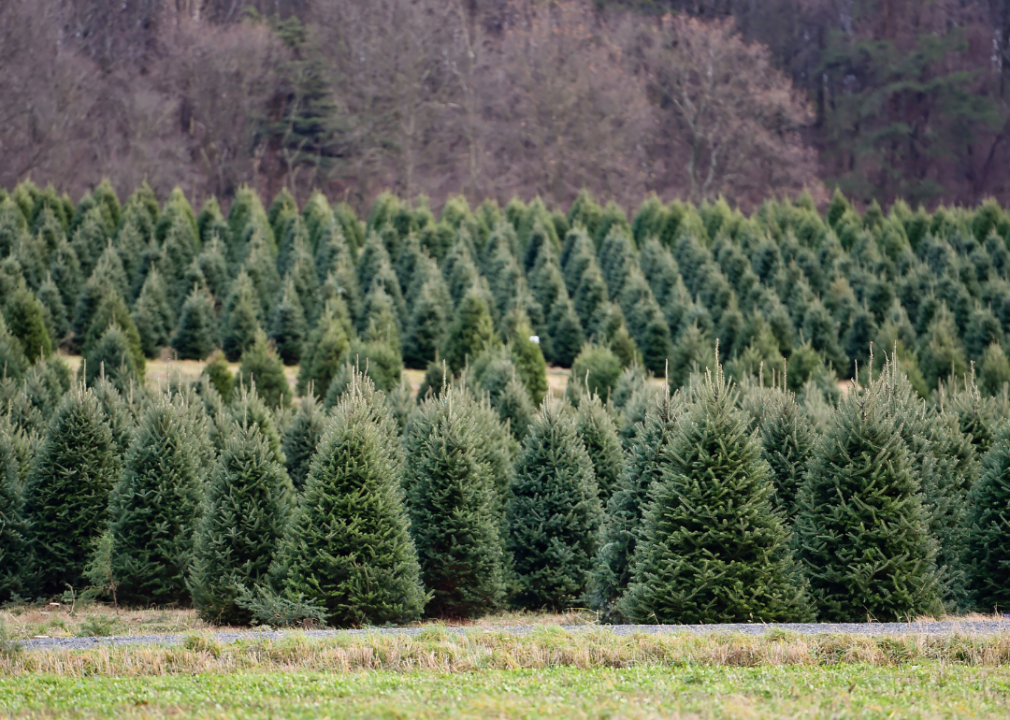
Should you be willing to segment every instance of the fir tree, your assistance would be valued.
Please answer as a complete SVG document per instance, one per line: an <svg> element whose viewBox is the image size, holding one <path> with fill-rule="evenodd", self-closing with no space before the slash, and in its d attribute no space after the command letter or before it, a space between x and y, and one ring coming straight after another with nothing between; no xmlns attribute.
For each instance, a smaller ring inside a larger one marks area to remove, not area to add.
<svg viewBox="0 0 1010 720"><path fill-rule="evenodd" d="M66 307L63 302L61 293L49 273L39 289L37 297L44 310L45 320L50 336L56 345L69 333L69 322Z"/></svg>
<svg viewBox="0 0 1010 720"><path fill-rule="evenodd" d="M468 358L474 358L486 348L498 342L493 323L487 304L481 294L475 289L471 289L461 301L446 336L442 356L453 374L463 369Z"/></svg>
<svg viewBox="0 0 1010 720"><path fill-rule="evenodd" d="M377 625L418 619L425 602L416 554L408 532L409 524L401 492L402 457L391 419L376 407L376 393L369 382L355 372L349 388L334 411L309 472L299 507L284 541L276 575L283 576L286 594L303 597L325 608L328 623L334 626Z"/></svg>
<svg viewBox="0 0 1010 720"><path fill-rule="evenodd" d="M930 324L928 332L920 338L920 349L919 353L920 367L929 387L936 388L940 381L949 376L960 378L967 372L967 365L964 348L959 339L954 318L944 305Z"/></svg>
<svg viewBox="0 0 1010 720"><path fill-rule="evenodd" d="M791 520L795 514L796 495L807 469L815 444L816 436L810 422L803 414L792 393L784 391L777 394L776 402L770 403L761 427L762 454L770 469L775 492L773 498L774 504L786 518Z"/></svg>
<svg viewBox="0 0 1010 720"><path fill-rule="evenodd" d="M147 275L132 312L132 318L140 336L142 351L147 358L154 358L158 356L162 347L168 344L170 337L170 331L174 324L174 313L169 305L163 281L157 269L152 268Z"/></svg>
<svg viewBox="0 0 1010 720"><path fill-rule="evenodd" d="M584 342L585 336L580 322L571 300L566 297L560 297L553 304L548 322L549 346L549 356L553 364L563 367L570 367L577 356Z"/></svg>
<svg viewBox="0 0 1010 720"><path fill-rule="evenodd" d="M260 396L270 408L285 407L290 404L292 393L280 359L269 344L265 333L259 330L252 345L243 353L237 381L248 387L255 385Z"/></svg>
<svg viewBox="0 0 1010 720"><path fill-rule="evenodd" d="M495 402L494 407L501 421L507 424L512 435L520 443L525 437L532 423L536 410L531 401L526 387L519 381L517 377L513 376L502 389Z"/></svg>
<svg viewBox="0 0 1010 720"><path fill-rule="evenodd" d="M145 370L146 362L141 345L140 336L123 298L118 292L108 291L98 304L84 339L82 352L85 356L89 355L110 326L117 325L121 330L126 341L133 364L138 374L143 377Z"/></svg>
<svg viewBox="0 0 1010 720"><path fill-rule="evenodd" d="M714 368L715 362L713 347L696 324L692 324L683 330L674 347L670 359L668 369L668 378L671 388L679 388L686 385L692 373Z"/></svg>
<svg viewBox="0 0 1010 720"><path fill-rule="evenodd" d="M623 461L623 451L616 424L596 393L592 393L581 399L576 415L576 429L586 449L592 463L602 504L605 506L618 485Z"/></svg>
<svg viewBox="0 0 1010 720"><path fill-rule="evenodd" d="M21 594L24 590L22 575L25 569L28 530L25 520L23 503L24 499L19 464L13 438L14 429L6 418L0 418L0 602L6 602L11 599L12 594Z"/></svg>
<svg viewBox="0 0 1010 720"><path fill-rule="evenodd" d="M569 385L567 389L568 397L573 401L583 393L595 393L604 399L608 399L620 375L622 369L618 358L609 348L594 344L585 344L572 365L572 369Z"/></svg>
<svg viewBox="0 0 1010 720"><path fill-rule="evenodd" d="M110 526L113 538L112 566L119 599L133 605L166 605L186 603L189 598L186 580L191 560L193 536L203 491L204 471L199 453L200 441L196 434L203 430L192 422L192 414L181 397L171 401L163 397L155 400L144 412L126 455L123 471L111 495L109 507Z"/></svg>
<svg viewBox="0 0 1010 720"><path fill-rule="evenodd" d="M293 489L284 469L258 426L246 418L231 429L208 484L206 497L195 535L193 559L189 584L194 606L202 619L210 623L237 625L248 624L252 618L250 612L236 604L241 594L267 581L271 563L287 527L293 503Z"/></svg>
<svg viewBox="0 0 1010 720"><path fill-rule="evenodd" d="M347 356L350 346L348 334L351 330L349 322L330 310L326 310L309 335L301 365L298 378L297 391L300 396L305 396L311 389L316 398L323 398L341 364Z"/></svg>
<svg viewBox="0 0 1010 720"><path fill-rule="evenodd" d="M670 458L649 490L649 499L635 552L633 579L620 603L621 612L639 622L696 623L805 620L810 615L798 568L790 555L788 534L772 507L773 486L757 440L749 431L747 419L736 406L738 392L726 382L718 365L714 374L706 373L704 384L698 387L677 438L667 449Z"/></svg>
<svg viewBox="0 0 1010 720"><path fill-rule="evenodd" d="M81 587L84 569L94 542L106 528L108 500L120 466L115 453L112 432L104 419L102 406L92 391L76 385L64 398L52 419L29 474L26 485L26 517L31 518L30 563L34 593L46 596L64 592L68 586Z"/></svg>
<svg viewBox="0 0 1010 720"><path fill-rule="evenodd" d="M249 276L241 273L235 280L232 292L225 307L223 339L223 349L227 358L231 362L239 361L247 349L251 347L261 329L259 315L258 303L255 299L255 289Z"/></svg>
<svg viewBox="0 0 1010 720"><path fill-rule="evenodd" d="M313 458L325 428L325 415L313 394L309 394L300 401L298 411L284 432L281 446L285 457L288 474L296 490L300 491L303 487Z"/></svg>
<svg viewBox="0 0 1010 720"><path fill-rule="evenodd" d="M34 294L27 287L22 287L7 300L5 312L10 333L20 341L28 362L32 363L41 357L48 357L52 351L52 343L46 321L45 310Z"/></svg>
<svg viewBox="0 0 1010 720"><path fill-rule="evenodd" d="M172 339L172 347L177 351L179 359L203 360L213 351L217 343L217 323L212 300L205 289L194 286L182 307L178 327Z"/></svg>
<svg viewBox="0 0 1010 720"><path fill-rule="evenodd" d="M478 452L478 442L464 406L474 401L461 389L449 389L444 397L427 399L413 418L407 433L405 478L412 534L418 555L422 580L431 593L424 614L437 617L476 617L500 606L505 596L503 543L500 534L499 504L490 468Z"/></svg>
<svg viewBox="0 0 1010 720"><path fill-rule="evenodd" d="M304 313L292 279L289 277L279 303L273 309L270 320L269 337L275 344L278 353L284 365L296 365L301 360L306 333L306 325Z"/></svg>
<svg viewBox="0 0 1010 720"><path fill-rule="evenodd" d="M207 377L211 385L218 393L223 401L227 402L231 394L234 384L234 378L226 359L222 351L218 350L211 355L200 375Z"/></svg>
<svg viewBox="0 0 1010 720"><path fill-rule="evenodd" d="M22 346L19 340L12 335L8 329L2 313L0 313L0 378L9 378L16 380L21 378L28 366Z"/></svg>
<svg viewBox="0 0 1010 720"><path fill-rule="evenodd" d="M919 481L912 473L909 452L887 407L885 394L890 392L886 373L863 392L850 392L840 403L831 426L814 453L808 476L798 495L794 527L797 559L802 563L818 615L826 621L903 620L916 615L937 612L940 608L940 596L934 563L935 549L928 531L928 517L922 505Z"/></svg>
<svg viewBox="0 0 1010 720"><path fill-rule="evenodd" d="M448 322L447 313L450 301L443 281L436 276L423 285L416 301L413 305L404 342L404 361L408 368L420 369L435 360L439 350L445 341Z"/></svg>
<svg viewBox="0 0 1010 720"><path fill-rule="evenodd" d="M142 384L143 376L137 367L126 335L118 325L112 324L105 331L101 338L85 356L85 362L82 367L84 380L88 386L92 386L102 377L106 378L119 390L125 392L130 386L138 386Z"/></svg>
<svg viewBox="0 0 1010 720"><path fill-rule="evenodd" d="M597 539L602 513L591 461L577 433L574 420L564 404L555 402L543 406L523 444L515 465L507 514L508 548L513 556L516 585L515 602L523 608L564 608L576 603L586 590L597 546Z"/></svg>
<svg viewBox="0 0 1010 720"><path fill-rule="evenodd" d="M968 564L970 593L975 606L982 612L1001 612L1010 602L1010 530L1010 523L1006 511L1010 497L1010 428L1003 426L988 452L982 458L981 475L968 497L967 540L966 557Z"/></svg>
<svg viewBox="0 0 1010 720"><path fill-rule="evenodd" d="M995 396L1002 392L1004 387L1010 382L1010 363L1001 345L994 343L988 347L984 353L980 364L978 385L981 392L987 396Z"/></svg>
<svg viewBox="0 0 1010 720"><path fill-rule="evenodd" d="M534 407L539 407L548 389L546 374L546 363L539 344L531 339L533 334L528 318L518 309L510 313L508 338L510 351L517 375L527 390Z"/></svg>

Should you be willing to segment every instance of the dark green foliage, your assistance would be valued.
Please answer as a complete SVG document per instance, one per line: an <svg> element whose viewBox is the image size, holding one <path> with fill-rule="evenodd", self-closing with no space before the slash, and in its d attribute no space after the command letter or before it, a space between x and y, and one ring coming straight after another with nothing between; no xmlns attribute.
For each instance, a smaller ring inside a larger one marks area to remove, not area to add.
<svg viewBox="0 0 1010 720"><path fill-rule="evenodd" d="M802 484L816 440L816 436L809 420L804 416L792 393L784 391L774 395L774 400L766 405L764 418L761 425L762 454L770 469L770 474L774 487L773 503L784 517L790 519L796 514L795 500L798 488Z"/></svg>
<svg viewBox="0 0 1010 720"><path fill-rule="evenodd" d="M219 394L222 399L227 402L231 394L234 384L234 378L226 359L222 351L218 350L213 353L208 360L200 374L208 378L211 385Z"/></svg>
<svg viewBox="0 0 1010 720"><path fill-rule="evenodd" d="M592 463L578 435L571 411L562 403L554 402L544 405L524 441L515 465L507 514L508 548L512 554L516 581L514 603L525 608L565 608L577 603L586 591L598 545L598 535L602 514Z"/></svg>
<svg viewBox="0 0 1010 720"><path fill-rule="evenodd" d="M928 332L920 338L919 365L930 389L936 388L940 381L948 377L960 378L968 371L964 348L958 337L957 329L953 315L943 306L930 324Z"/></svg>
<svg viewBox="0 0 1010 720"><path fill-rule="evenodd" d="M142 350L147 358L157 358L161 348L168 344L171 330L174 324L174 314L169 304L161 276L157 269L152 268L148 274L135 304L131 316L140 336Z"/></svg>
<svg viewBox="0 0 1010 720"><path fill-rule="evenodd" d="M687 384L691 374L714 368L716 361L713 342L707 339L696 324L692 324L683 330L672 351L668 367L668 378L671 388L680 388Z"/></svg>
<svg viewBox="0 0 1010 720"><path fill-rule="evenodd" d="M574 401L582 394L594 393L600 396L604 401L608 401L622 370L620 362L616 355L607 347L594 344L585 344L572 365L571 376L567 391L568 397Z"/></svg>
<svg viewBox="0 0 1010 720"><path fill-rule="evenodd" d="M290 403L292 395L283 365L262 331L258 331L252 345L243 353L238 375L238 382L247 387L255 386L259 395L270 408L286 407Z"/></svg>
<svg viewBox="0 0 1010 720"><path fill-rule="evenodd" d="M269 337L275 344L278 353L284 365L293 365L298 364L302 356L304 342L307 331L304 313L293 281L289 278L280 300L272 309L269 330Z"/></svg>
<svg viewBox="0 0 1010 720"><path fill-rule="evenodd" d="M47 327L45 310L34 294L28 289L22 286L6 302L4 313L7 319L9 332L21 342L27 361L31 363L42 357L48 357L52 351L52 341Z"/></svg>
<svg viewBox="0 0 1010 720"><path fill-rule="evenodd" d="M26 560L26 549L28 538L28 530L24 514L24 495L19 464L13 436L15 430L6 418L0 417L0 602L7 602L14 593L20 594L24 593L23 578Z"/></svg>
<svg viewBox="0 0 1010 720"><path fill-rule="evenodd" d="M94 542L106 528L108 500L120 466L115 450L113 434L104 418L102 406L92 391L77 385L65 396L50 423L26 482L26 517L31 518L30 553L31 592L47 597L65 591L67 586L82 587L83 572Z"/></svg>
<svg viewBox="0 0 1010 720"><path fill-rule="evenodd" d="M978 376L978 383L980 391L986 396L994 396L1002 392L1004 387L1010 382L1010 362L1000 344L992 344L986 350L981 359Z"/></svg>
<svg viewBox="0 0 1010 720"><path fill-rule="evenodd" d="M190 598L186 583L193 547L193 534L200 508L205 473L199 451L202 442L198 434L206 430L196 422L195 409L187 406L184 398L157 398L146 408L127 452L122 473L110 497L109 516L113 539L112 566L120 601L133 605L164 605L184 603Z"/></svg>
<svg viewBox="0 0 1010 720"><path fill-rule="evenodd" d="M508 338L512 359L515 366L517 375L526 388L535 407L539 406L547 392L546 363L539 344L530 340L533 334L527 318L519 311L515 311L512 315L511 331Z"/></svg>
<svg viewBox="0 0 1010 720"><path fill-rule="evenodd" d="M192 568L189 583L193 604L201 618L213 624L248 624L252 618L248 611L235 603L241 593L267 581L270 565L287 528L293 504L293 488L283 468L257 424L244 419L231 428L209 481L201 517L195 534Z"/></svg>
<svg viewBox="0 0 1010 720"><path fill-rule="evenodd" d="M477 449L482 439L474 437L477 430L471 423L467 406L475 401L461 389L449 389L445 396L426 400L411 421L407 434L404 486L407 490L411 529L421 569L421 579L432 594L425 607L425 615L440 617L476 617L501 606L505 595L503 542L500 533L500 505L490 467Z"/></svg>
<svg viewBox="0 0 1010 720"><path fill-rule="evenodd" d="M180 315L178 327L172 339L172 346L176 351L180 359L204 360L217 346L217 321L211 297L205 289L194 287L184 303Z"/></svg>
<svg viewBox="0 0 1010 720"><path fill-rule="evenodd" d="M326 310L308 337L298 377L297 391L300 396L305 396L310 390L315 397L320 398L324 397L342 362L346 359L350 346L349 334L351 330L349 321L335 312Z"/></svg>
<svg viewBox="0 0 1010 720"><path fill-rule="evenodd" d="M110 290L103 296L96 309L84 339L82 352L85 356L89 355L110 326L115 325L121 329L129 349L132 362L139 376L144 377L146 362L141 345L140 336L123 298L117 292Z"/></svg>
<svg viewBox="0 0 1010 720"><path fill-rule="evenodd" d="M576 429L586 449L592 463L602 504L605 506L618 485L624 456L622 447L615 422L598 395L593 393L581 398L576 414Z"/></svg>
<svg viewBox="0 0 1010 720"><path fill-rule="evenodd" d="M672 396L667 390L654 400L640 390L633 397L641 398L647 408L641 423L630 423L633 434L628 453L619 481L607 504L598 556L593 574L589 599L591 606L602 611L607 621L619 621L621 617L614 604L631 581L634 555L649 487L659 479L671 461L669 449L679 434L679 421L682 410L679 394ZM635 404L635 399L628 402L629 408Z"/></svg>
<svg viewBox="0 0 1010 720"><path fill-rule="evenodd" d="M570 367L584 344L585 335L579 318L570 299L563 295L554 302L548 320L549 352L546 353L553 364L563 367Z"/></svg>
<svg viewBox="0 0 1010 720"><path fill-rule="evenodd" d="M0 378L10 378L16 380L21 378L28 366L28 362L26 358L20 341L11 334L3 317L0 312Z"/></svg>
<svg viewBox="0 0 1010 720"><path fill-rule="evenodd" d="M371 383L355 373L346 394L334 411L311 466L299 506L282 547L276 573L284 576L284 589L289 596L301 595L325 608L329 624L337 627L373 625L414 620L420 616L426 599L419 578L417 556L408 532L409 524L400 488L402 465L392 421L377 406Z"/></svg>
<svg viewBox="0 0 1010 720"><path fill-rule="evenodd" d="M224 312L223 349L229 361L236 362L240 360L246 350L254 343L257 333L262 330L259 319L259 305L255 297L255 288L250 278L244 273L240 273L235 281Z"/></svg>
<svg viewBox="0 0 1010 720"><path fill-rule="evenodd" d="M940 611L940 592L934 565L935 547L928 530L928 515L922 504L920 481L913 473L909 451L886 405L894 386L887 382L889 370L862 392L850 392L841 402L830 427L814 453L807 478L798 495L794 527L797 556L809 581L811 595L819 617L828 621L900 620Z"/></svg>
<svg viewBox="0 0 1010 720"><path fill-rule="evenodd" d="M1002 612L1010 602L1010 521L1007 516L1006 508L1010 502L1010 430L1005 425L995 439L990 449L982 458L980 478L968 497L967 540L966 560L968 564L971 598L975 606L982 612Z"/></svg>
<svg viewBox="0 0 1010 720"><path fill-rule="evenodd" d="M325 428L325 415L314 395L308 395L300 401L298 410L284 432L281 447L286 459L286 469L295 489L300 491L304 484L313 458Z"/></svg>
<svg viewBox="0 0 1010 720"><path fill-rule="evenodd" d="M530 399L528 391L517 376L513 376L503 387L494 404L494 408L502 422L507 424L514 440L521 442L527 433L532 423L536 410Z"/></svg>
<svg viewBox="0 0 1010 720"><path fill-rule="evenodd" d="M423 285L417 298L412 307L404 341L404 361L407 367L418 369L426 367L431 362L435 360L446 339L450 301L445 284L440 277L433 277Z"/></svg>
<svg viewBox="0 0 1010 720"><path fill-rule="evenodd" d="M482 295L475 289L471 289L461 301L446 335L442 355L451 373L456 373L463 369L468 358L474 358L487 348L499 342L487 304Z"/></svg>
<svg viewBox="0 0 1010 720"><path fill-rule="evenodd" d="M107 328L102 336L85 356L82 368L84 381L91 387L100 377L105 377L118 389L124 392L131 386L139 386L144 378L136 365L126 333L115 323Z"/></svg>
<svg viewBox="0 0 1010 720"><path fill-rule="evenodd" d="M60 291L52 279L51 275L47 275L46 279L40 287L36 295L43 309L46 326L53 341L53 346L58 346L59 342L66 336L70 328L66 307L63 302Z"/></svg>

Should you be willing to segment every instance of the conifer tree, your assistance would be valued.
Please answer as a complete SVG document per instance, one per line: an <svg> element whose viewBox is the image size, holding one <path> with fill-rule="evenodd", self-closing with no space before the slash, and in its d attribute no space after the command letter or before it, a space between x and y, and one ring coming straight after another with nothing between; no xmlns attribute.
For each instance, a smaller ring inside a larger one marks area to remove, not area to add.
<svg viewBox="0 0 1010 720"><path fill-rule="evenodd" d="M98 304L85 336L82 351L84 355L90 354L95 345L104 335L107 329L112 325L117 325L122 331L130 352L133 364L141 378L144 374L146 363L141 344L140 336L123 298L118 292L109 291L102 298Z"/></svg>
<svg viewBox="0 0 1010 720"><path fill-rule="evenodd" d="M34 594L48 596L65 591L68 586L81 587L84 569L94 541L106 530L108 501L120 465L114 449L112 432L104 419L101 405L92 391L77 385L66 394L49 425L26 482L26 517L31 518L30 563Z"/></svg>
<svg viewBox="0 0 1010 720"><path fill-rule="evenodd" d="M936 388L940 381L949 376L960 378L966 373L968 368L963 345L959 339L954 317L944 304L936 315L929 327L928 332L920 338L920 349L919 353L920 367L929 387Z"/></svg>
<svg viewBox="0 0 1010 720"><path fill-rule="evenodd" d="M248 624L252 618L250 612L237 604L237 599L246 591L268 581L270 567L288 525L293 503L293 487L258 425L245 418L230 429L208 484L205 501L195 535L192 567L189 582L193 603L200 617L210 623L235 625Z"/></svg>
<svg viewBox="0 0 1010 720"><path fill-rule="evenodd" d="M100 377L105 377L119 390L125 392L131 385L136 386L141 384L143 376L136 366L126 334L118 325L112 324L105 331L101 338L85 356L85 362L82 367L84 380L88 386L94 385Z"/></svg>
<svg viewBox="0 0 1010 720"><path fill-rule="evenodd" d="M248 275L241 272L235 281L224 311L223 349L227 358L231 363L239 361L247 349L252 346L261 327L259 319L259 305L255 298L255 289Z"/></svg>
<svg viewBox="0 0 1010 720"><path fill-rule="evenodd" d="M300 400L298 411L285 430L281 447L285 457L288 474L295 489L300 491L303 487L313 458L325 428L325 415L314 394L309 394Z"/></svg>
<svg viewBox="0 0 1010 720"><path fill-rule="evenodd" d="M581 395L587 393L595 393L607 401L622 371L619 359L609 348L591 343L586 343L573 363L570 381L566 393L573 402Z"/></svg>
<svg viewBox="0 0 1010 720"><path fill-rule="evenodd" d="M508 424L509 430L515 440L521 442L525 437L531 425L536 412L525 386L519 381L517 376L512 376L499 394L494 406L500 420Z"/></svg>
<svg viewBox="0 0 1010 720"><path fill-rule="evenodd" d="M468 357L473 359L486 348L497 344L498 340L487 304L481 294L473 287L460 302L445 339L442 355L451 373L458 373L465 365Z"/></svg>
<svg viewBox="0 0 1010 720"><path fill-rule="evenodd" d="M516 581L515 603L526 608L564 608L576 604L586 591L598 543L597 539L602 513L591 461L579 437L570 411L563 403L553 402L544 405L523 443L511 481L511 494L507 512L508 548L512 554Z"/></svg>
<svg viewBox="0 0 1010 720"><path fill-rule="evenodd" d="M27 369L28 364L20 341L11 334L3 317L0 312L0 378L10 378L14 380L19 380Z"/></svg>
<svg viewBox="0 0 1010 720"><path fill-rule="evenodd" d="M563 367L570 367L577 356L584 343L585 337L584 332L572 302L567 296L561 296L553 304L548 321L549 357L553 364Z"/></svg>
<svg viewBox="0 0 1010 720"><path fill-rule="evenodd" d="M769 466L774 487L773 503L787 519L791 520L795 514L796 493L801 485L814 449L816 436L810 422L803 414L793 394L788 391L778 392L774 402L768 404L765 417L761 425L762 455Z"/></svg>
<svg viewBox="0 0 1010 720"><path fill-rule="evenodd" d="M144 411L125 457L123 471L110 497L109 509L110 527L113 538L112 566L119 600L132 605L165 605L186 603L190 597L186 583L193 547L193 533L200 508L205 473L199 451L200 441L196 434L203 430L192 422L192 414L185 405L185 399L177 396L173 401L165 397L156 398Z"/></svg>
<svg viewBox="0 0 1010 720"><path fill-rule="evenodd" d="M69 322L66 307L63 302L60 291L52 279L51 274L47 274L46 279L40 287L36 297L41 304L44 312L45 322L54 344L57 345L69 333Z"/></svg>
<svg viewBox="0 0 1010 720"><path fill-rule="evenodd" d="M851 392L841 401L826 435L817 446L805 481L798 495L794 526L796 554L803 567L818 616L827 621L899 620L940 611L940 596L935 567L935 547L929 535L927 515L922 503L919 481L912 473L909 451L886 405L889 388L887 371L862 392Z"/></svg>
<svg viewBox="0 0 1010 720"><path fill-rule="evenodd" d="M292 279L288 278L281 299L273 308L270 320L269 337L275 344L278 354L285 365L297 365L301 359L307 329L303 310Z"/></svg>
<svg viewBox="0 0 1010 720"><path fill-rule="evenodd" d="M369 381L355 371L349 387L333 413L310 468L299 506L283 543L275 575L284 578L283 585L288 596L302 596L326 609L327 623L339 627L407 622L420 617L425 601L416 553L408 532L409 523L401 491L402 456L392 419L375 402L380 399Z"/></svg>
<svg viewBox="0 0 1010 720"><path fill-rule="evenodd" d="M24 497L17 454L12 436L14 429L6 418L0 418L0 602L6 602L11 599L12 594L20 594L24 592L23 575L25 569L28 528L25 521L24 510Z"/></svg>
<svg viewBox="0 0 1010 720"><path fill-rule="evenodd" d="M149 358L157 357L162 347L169 343L171 329L174 325L174 314L168 302L163 280L157 269L153 267L148 273L134 306L131 316L139 334L144 355Z"/></svg>
<svg viewBox="0 0 1010 720"><path fill-rule="evenodd" d="M669 383L672 388L679 388L686 385L692 373L714 368L715 364L713 345L704 335L696 324L692 324L682 331L673 349L668 367Z"/></svg>
<svg viewBox="0 0 1010 720"><path fill-rule="evenodd" d="M806 620L810 614L799 570L789 551L789 536L772 507L773 486L757 440L749 431L747 419L736 406L738 392L726 382L718 365L697 389L678 436L667 449L670 459L651 488L634 557L633 579L619 605L622 613L638 622L697 623Z"/></svg>
<svg viewBox="0 0 1010 720"><path fill-rule="evenodd" d="M980 366L978 383L980 391L987 396L997 396L1010 381L1010 363L1001 345L994 343L987 348L982 357Z"/></svg>
<svg viewBox="0 0 1010 720"><path fill-rule="evenodd" d="M247 387L255 386L257 391L267 406L272 408L285 407L290 404L292 393L282 364L267 339L266 334L259 330L251 347L243 353L237 381Z"/></svg>
<svg viewBox="0 0 1010 720"><path fill-rule="evenodd" d="M182 307L178 327L172 339L172 346L176 351L180 359L204 360L217 346L217 323L212 300L206 289L194 286Z"/></svg>
<svg viewBox="0 0 1010 720"><path fill-rule="evenodd" d="M26 287L21 287L6 302L5 314L7 319L9 332L20 341L28 362L32 363L41 357L48 357L52 351L52 342L46 322L45 312L35 295Z"/></svg>
<svg viewBox="0 0 1010 720"><path fill-rule="evenodd" d="M234 377L222 351L217 349L210 357L200 375L207 377L211 385L218 393L223 401L227 402L231 394L234 384Z"/></svg>
<svg viewBox="0 0 1010 720"><path fill-rule="evenodd" d="M533 332L530 326L528 317L518 308L511 311L507 320L509 331L507 335L512 358L518 376L527 390L534 407L539 407L548 389L546 374L546 363L540 345L532 340Z"/></svg>
<svg viewBox="0 0 1010 720"><path fill-rule="evenodd" d="M614 605L632 579L632 564L649 487L660 478L671 459L669 448L679 434L679 419L682 413L680 394L671 395L667 386L658 398L646 400L648 409L641 423L629 423L633 436L620 478L607 503L601 536L601 543L593 574L589 596L591 606L603 612L604 619L617 622L622 617ZM634 397L647 398L641 391L647 387L643 384L639 392L633 393ZM629 400L628 407L636 401Z"/></svg>
<svg viewBox="0 0 1010 720"><path fill-rule="evenodd" d="M469 421L466 405L474 402L462 389L450 388L443 397L426 399L412 419L407 432L404 486L407 491L411 531L417 551L422 581L432 594L425 607L425 615L440 617L476 617L500 606L505 596L503 540L500 535L500 509L490 468L480 455L474 427Z"/></svg>
<svg viewBox="0 0 1010 720"><path fill-rule="evenodd" d="M1002 611L1010 602L1010 531L1010 520L1006 512L1010 497L1010 429L1004 425L997 435L988 452L982 457L980 477L968 496L967 540L966 557L968 565L969 587L974 605L981 612Z"/></svg>
<svg viewBox="0 0 1010 720"><path fill-rule="evenodd" d="M581 399L576 415L576 429L588 453L593 466L602 505L605 507L619 482L624 454L615 422L596 393L591 393Z"/></svg>
<svg viewBox="0 0 1010 720"><path fill-rule="evenodd" d="M404 361L407 367L419 369L434 361L445 340L448 322L447 314L450 300L444 282L435 276L423 285L416 301L413 305L404 341Z"/></svg>
<svg viewBox="0 0 1010 720"><path fill-rule="evenodd" d="M326 310L320 318L316 326L309 335L299 373L297 387L298 394L304 397L311 386L313 395L320 399L325 396L327 390L341 363L346 359L350 346L348 334L351 330L350 323L331 310Z"/></svg>

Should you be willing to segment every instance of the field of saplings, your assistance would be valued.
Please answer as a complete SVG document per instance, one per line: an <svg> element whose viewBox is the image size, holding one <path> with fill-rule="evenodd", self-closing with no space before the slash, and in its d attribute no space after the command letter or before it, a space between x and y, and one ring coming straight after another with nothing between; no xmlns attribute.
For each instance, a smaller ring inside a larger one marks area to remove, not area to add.
<svg viewBox="0 0 1010 720"><path fill-rule="evenodd" d="M1010 215L993 201L971 208L854 207L838 192L822 213L808 197L767 201L749 217L721 202L697 206L648 197L631 213L582 193L568 209L514 199L505 206L451 198L436 216L425 203L381 195L365 218L317 193L300 205L284 190L267 207L251 189L241 189L225 212L213 197L195 208L179 190L160 201L145 184L123 201L106 182L76 202L27 182L0 192L0 604L101 601L124 607L192 607L207 624L362 627L482 616L507 610L591 609L603 623L692 623L898 620L1000 609L1010 604L1010 365L1002 343L1010 334ZM145 380L145 364L164 357L204 361L201 376ZM547 365L572 369L563 395L548 389ZM420 389L410 387L404 368L423 371Z"/></svg>

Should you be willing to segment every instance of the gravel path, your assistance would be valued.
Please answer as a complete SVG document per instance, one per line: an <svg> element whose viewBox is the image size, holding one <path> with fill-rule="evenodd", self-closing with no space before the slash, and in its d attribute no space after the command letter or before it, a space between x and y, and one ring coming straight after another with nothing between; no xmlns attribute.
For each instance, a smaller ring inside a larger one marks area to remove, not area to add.
<svg viewBox="0 0 1010 720"><path fill-rule="evenodd" d="M665 625L561 626L565 630L571 632L606 629L621 637L637 633L658 634L690 633L697 634L716 634L739 633L751 635L761 635L775 630L803 634L863 634L867 635L910 634L941 635L961 634L990 635L1000 633L1010 633L1010 620L914 623L783 624ZM86 649L105 646L144 645L174 645L182 643L187 636L179 634L163 635L33 639L20 642L25 649L50 650ZM245 640L277 640L298 631L309 637L360 636L372 634L393 635L417 635L425 628L376 628L365 630L268 631L260 632L225 632L212 634L218 642L229 643ZM525 635L542 626L471 627L446 627L449 632L461 634L499 632Z"/></svg>

